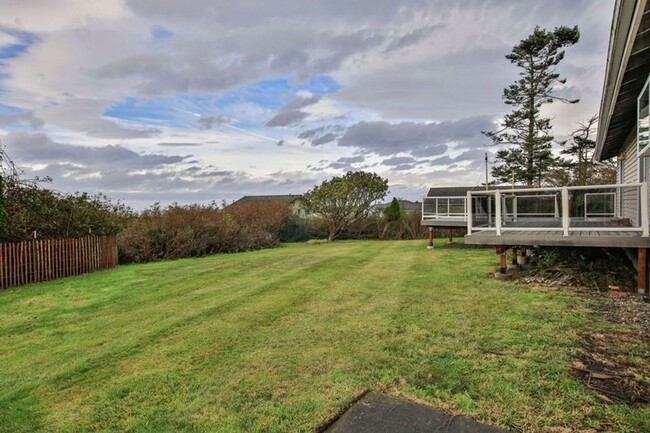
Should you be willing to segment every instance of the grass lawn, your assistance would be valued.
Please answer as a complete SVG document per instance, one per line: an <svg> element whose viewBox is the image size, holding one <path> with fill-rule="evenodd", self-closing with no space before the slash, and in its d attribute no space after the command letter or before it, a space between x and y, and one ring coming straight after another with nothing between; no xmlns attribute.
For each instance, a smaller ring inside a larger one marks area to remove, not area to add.
<svg viewBox="0 0 650 433"><path fill-rule="evenodd" d="M650 431L650 409L605 403L571 378L568 369L581 331L608 325L590 320L585 301L568 293L537 290L489 278L499 259L491 249L439 248L428 252L425 242L354 241L329 244L296 244L263 251L120 267L114 270L0 292L0 431L151 431L313 431L367 389L397 393L441 409L517 431L535 432L610 431Z"/></svg>

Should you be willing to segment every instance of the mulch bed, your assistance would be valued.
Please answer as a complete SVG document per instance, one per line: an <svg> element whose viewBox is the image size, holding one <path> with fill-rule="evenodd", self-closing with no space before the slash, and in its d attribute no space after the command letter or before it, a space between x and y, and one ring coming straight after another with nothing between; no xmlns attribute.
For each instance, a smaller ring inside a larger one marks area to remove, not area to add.
<svg viewBox="0 0 650 433"><path fill-rule="evenodd" d="M622 402L636 406L650 403L650 304L644 302L636 295L610 297L610 295L594 294L594 314L606 318L609 322L626 325L624 328L610 329L606 331L584 334L581 341L581 348L572 361L572 376L578 380L602 399L611 403Z"/></svg>

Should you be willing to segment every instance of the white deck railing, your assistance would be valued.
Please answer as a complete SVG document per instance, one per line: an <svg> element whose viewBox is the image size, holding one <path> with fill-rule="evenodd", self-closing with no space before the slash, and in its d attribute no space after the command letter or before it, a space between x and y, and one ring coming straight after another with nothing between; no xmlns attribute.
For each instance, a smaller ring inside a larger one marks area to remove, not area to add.
<svg viewBox="0 0 650 433"><path fill-rule="evenodd" d="M466 197L462 196L452 196L448 197L424 197L422 203L422 220L454 219L464 221L468 218Z"/></svg>
<svg viewBox="0 0 650 433"><path fill-rule="evenodd" d="M649 237L648 183L635 183L631 184L597 185L585 186L508 189L485 191L467 191L465 210L470 211L466 217L469 235L474 231L494 231L497 236L501 236L504 231L561 231L564 236L569 236L571 232L602 231L639 232L641 236ZM599 196L603 204L603 211L589 210L589 202L593 200ZM531 202L522 207L526 200Z"/></svg>

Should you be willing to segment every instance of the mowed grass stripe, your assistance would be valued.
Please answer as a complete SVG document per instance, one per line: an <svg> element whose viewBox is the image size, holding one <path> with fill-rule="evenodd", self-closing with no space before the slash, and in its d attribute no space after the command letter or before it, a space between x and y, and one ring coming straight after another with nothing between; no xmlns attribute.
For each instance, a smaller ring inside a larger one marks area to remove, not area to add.
<svg viewBox="0 0 650 433"><path fill-rule="evenodd" d="M506 427L528 431L550 431L558 428L642 431L648 410L602 404L567 375L569 357L579 333L588 326L587 312L578 299L566 295L537 291L487 278L497 262L493 250L449 248L427 251L423 242L366 242L295 244L272 250L122 267L116 270L0 293L0 365L6 366L0 378L0 430L21 431L311 431L366 389L382 389L422 400L429 404Z"/></svg>

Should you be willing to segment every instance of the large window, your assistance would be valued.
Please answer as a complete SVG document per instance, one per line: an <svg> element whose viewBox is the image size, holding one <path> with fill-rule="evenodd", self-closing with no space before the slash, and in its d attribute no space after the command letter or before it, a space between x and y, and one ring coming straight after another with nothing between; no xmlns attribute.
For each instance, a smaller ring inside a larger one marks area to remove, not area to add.
<svg viewBox="0 0 650 433"><path fill-rule="evenodd" d="M637 110L637 117L638 121L637 130L638 156L650 156L650 90L649 86L650 80L650 75L638 97Z"/></svg>

